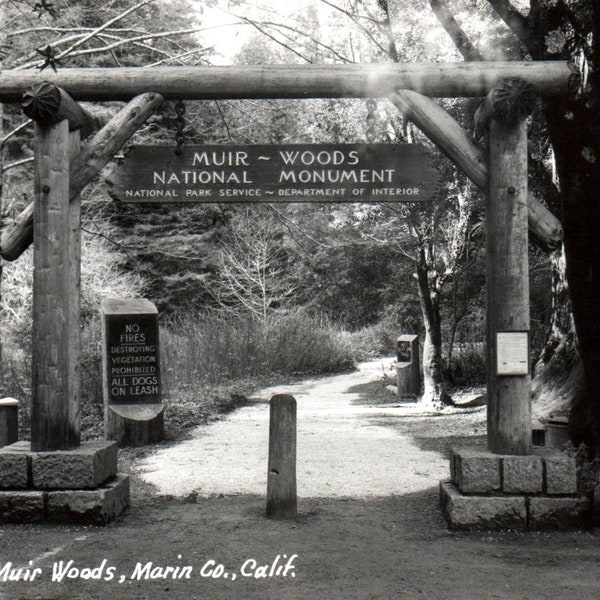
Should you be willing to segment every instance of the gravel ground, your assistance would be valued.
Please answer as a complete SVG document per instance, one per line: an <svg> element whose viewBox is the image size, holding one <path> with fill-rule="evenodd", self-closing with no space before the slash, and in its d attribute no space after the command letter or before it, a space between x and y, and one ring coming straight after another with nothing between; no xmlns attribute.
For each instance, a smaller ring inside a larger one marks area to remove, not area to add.
<svg viewBox="0 0 600 600"><path fill-rule="evenodd" d="M276 393L291 393L297 400L297 469L298 495L302 498L350 497L355 498L378 497L422 491L449 477L448 462L438 451L425 449L409 437L390 425L408 418L422 418L425 414L413 403L402 404L388 391L383 403L367 404L361 401L366 386L380 381L390 359L361 363L357 372L264 389L255 396L250 406L244 407L209 425L198 428L187 441L158 451L142 459L136 468L143 481L154 486L159 494L182 497L194 494L204 497L221 494L264 494L266 489L269 418L269 399Z"/></svg>
<svg viewBox="0 0 600 600"><path fill-rule="evenodd" d="M483 440L485 432L485 409L453 409L437 413L423 413L413 404L400 404L386 389L380 377L386 366L376 362L364 365L355 373L264 390L246 407L198 429L189 440L122 452L122 469L132 472L132 505L122 517L105 527L10 525L0 527L0 600L165 600L312 600L319 597L337 600L413 600L425 598L449 600L501 599L506 600L597 600L600 596L600 546L596 531L532 533L509 531L490 533L456 533L448 531L439 510L438 481L448 477L447 453L450 446ZM266 446L266 410L270 394L283 391L294 394L298 402L298 517L287 521L265 518ZM34 580L4 578L8 562L13 569L40 569ZM58 578L68 564L67 575L59 582Z"/></svg>

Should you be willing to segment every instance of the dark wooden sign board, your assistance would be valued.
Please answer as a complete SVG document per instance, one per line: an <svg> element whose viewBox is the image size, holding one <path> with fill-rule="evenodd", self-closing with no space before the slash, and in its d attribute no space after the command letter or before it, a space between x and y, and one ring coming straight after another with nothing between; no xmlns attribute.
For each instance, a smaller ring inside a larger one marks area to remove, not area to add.
<svg viewBox="0 0 600 600"><path fill-rule="evenodd" d="M128 203L161 203L302 202L422 202L430 199L438 186L438 175L423 146L414 144L302 144L304 145L186 146L177 155L173 146L133 146L126 156L114 169L107 179L110 194L115 200Z"/></svg>
<svg viewBox="0 0 600 600"><path fill-rule="evenodd" d="M152 303L144 299L107 299L102 302L101 314L104 325L104 351L105 371L104 375L106 398L109 405L120 404L152 404L161 402L161 383L158 341L158 316L156 308Z"/></svg>

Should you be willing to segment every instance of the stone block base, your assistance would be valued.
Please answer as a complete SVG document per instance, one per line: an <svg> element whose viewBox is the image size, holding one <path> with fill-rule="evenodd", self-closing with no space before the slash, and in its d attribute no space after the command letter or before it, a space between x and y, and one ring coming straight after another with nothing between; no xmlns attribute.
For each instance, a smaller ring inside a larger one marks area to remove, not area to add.
<svg viewBox="0 0 600 600"><path fill-rule="evenodd" d="M61 451L32 453L32 469L33 487L37 489L91 489L97 487L117 474L117 459L118 449L116 443L101 441L83 442L78 448Z"/></svg>
<svg viewBox="0 0 600 600"><path fill-rule="evenodd" d="M575 459L556 450L536 447L530 455L499 455L482 448L460 448L451 450L450 469L452 483L463 493L493 494L497 493L520 494L572 495L577 492L577 481Z"/></svg>
<svg viewBox="0 0 600 600"><path fill-rule="evenodd" d="M460 530L489 530L512 529L523 530L527 529L527 513L524 498L507 496L483 496L462 494L451 482L440 482L440 499L443 512L450 528Z"/></svg>
<svg viewBox="0 0 600 600"><path fill-rule="evenodd" d="M469 531L514 530L558 530L581 529L590 527L590 500L584 497L554 497L515 495L483 495L463 494L450 482L440 482L440 500L442 509L450 529Z"/></svg>
<svg viewBox="0 0 600 600"><path fill-rule="evenodd" d="M59 490L55 491L35 490L0 490L0 523L29 523L54 522L92 524L106 524L121 514L129 506L129 476L120 474L97 489L81 490Z"/></svg>
<svg viewBox="0 0 600 600"><path fill-rule="evenodd" d="M43 491L27 490L22 490L8 491L4 490L0 492L0 523L36 523L45 521L45 494Z"/></svg>
<svg viewBox="0 0 600 600"><path fill-rule="evenodd" d="M61 451L33 452L29 443L20 442L0 448L0 523L63 522L93 524L104 524L116 518L129 504L129 476L117 474L117 446L116 442L95 441L82 443L78 448Z"/></svg>
<svg viewBox="0 0 600 600"><path fill-rule="evenodd" d="M115 519L129 506L130 491L129 476L118 474L115 478L101 487L93 490L65 490L48 492L46 508L48 521L57 522L96 524L105 524Z"/></svg>
<svg viewBox="0 0 600 600"><path fill-rule="evenodd" d="M588 527L590 523L590 499L577 496L577 473L574 459L555 450L549 449L534 449L533 454L521 456L498 455L481 448L461 448L452 451L450 465L451 481L440 484L441 506L450 528L466 530L497 530L506 529L529 530L560 530Z"/></svg>
<svg viewBox="0 0 600 600"><path fill-rule="evenodd" d="M19 442L0 448L0 489L94 489L117 474L117 447L116 442L92 441L82 443L79 447L62 451L33 452L28 442Z"/></svg>

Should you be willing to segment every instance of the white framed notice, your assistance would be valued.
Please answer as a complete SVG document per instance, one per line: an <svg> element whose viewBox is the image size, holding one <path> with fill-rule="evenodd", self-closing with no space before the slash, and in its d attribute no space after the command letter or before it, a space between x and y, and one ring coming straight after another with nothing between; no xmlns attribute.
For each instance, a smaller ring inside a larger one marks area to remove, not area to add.
<svg viewBox="0 0 600 600"><path fill-rule="evenodd" d="M529 374L529 331L500 331L496 333L496 374L499 376L525 376Z"/></svg>

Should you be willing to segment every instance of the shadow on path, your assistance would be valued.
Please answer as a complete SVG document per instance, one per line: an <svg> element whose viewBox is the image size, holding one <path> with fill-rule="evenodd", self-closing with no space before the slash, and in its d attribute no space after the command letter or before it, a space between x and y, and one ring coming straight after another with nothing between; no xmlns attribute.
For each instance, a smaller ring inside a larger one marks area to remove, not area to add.
<svg viewBox="0 0 600 600"><path fill-rule="evenodd" d="M437 488L431 488L418 493L367 500L345 498L299 500L299 519L291 521L274 521L264 518L264 499L257 496L229 496L186 501L167 498L149 499L136 505L116 523L103 528L8 526L0 531L3 559L25 567L30 560L44 572L35 582L0 582L0 598L14 600L103 600L114 596L121 600L268 599L405 599L422 598L467 600L485 598L517 599L536 598L595 600L600 596L600 585L596 573L598 538L592 533L519 534L514 532L487 534L459 534L448 532L438 510ZM109 581L69 579L59 583L51 581L53 564L73 560L75 568L94 567L107 577L114 566L113 578ZM254 565L272 565L279 554L280 562L297 554L287 577L243 577L241 567L247 561L244 573L255 574ZM152 562L146 573L163 574L166 567L192 566L190 579L131 578L139 561L141 567ZM206 573L217 564L223 564L229 577L202 577L203 565Z"/></svg>

